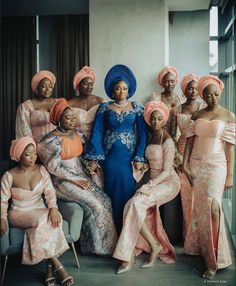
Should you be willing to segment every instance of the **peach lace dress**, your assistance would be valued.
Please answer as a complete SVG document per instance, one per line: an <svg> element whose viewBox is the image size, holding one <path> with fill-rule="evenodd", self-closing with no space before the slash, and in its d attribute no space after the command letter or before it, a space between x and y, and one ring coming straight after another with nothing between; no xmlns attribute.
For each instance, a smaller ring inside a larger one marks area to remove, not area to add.
<svg viewBox="0 0 236 286"><path fill-rule="evenodd" d="M12 185L13 179L10 173L6 172L2 178L1 183L1 219L7 219L8 201L11 197L12 201L8 215L9 223L15 227L16 227L25 229L23 248L22 264L35 264L43 260L55 256L59 256L69 248L62 230L62 220L57 228L53 228L50 221L48 219L49 208L53 207L57 207L55 191L48 173L45 168L41 165L40 170L42 177L38 184L31 190L13 187ZM42 198L42 194L44 193L48 208L45 205Z"/></svg>
<svg viewBox="0 0 236 286"><path fill-rule="evenodd" d="M145 219L155 239L162 245L163 249L160 255L160 259L167 263L174 263L176 258L175 251L169 240L163 227L159 211L159 207L175 198L179 192L180 186L180 181L173 167L173 163L175 151L174 143L171 139L167 139L162 145L152 144L148 145L146 149L145 155L148 160L150 167L150 181L142 187L148 195L140 194L130 199L125 206L123 218L123 227L113 257L114 257L123 261L130 261L133 251L135 250L136 255L140 254L142 251L151 252L150 244L139 234Z"/></svg>
<svg viewBox="0 0 236 286"><path fill-rule="evenodd" d="M195 178L193 188L192 188L194 195L193 213L187 233L184 246L184 253L192 255L201 255L206 263L207 267L215 270L229 266L232 262L228 243L225 230L224 219L224 215L222 209L222 198L227 172L227 167L224 149L224 142L235 144L235 123L226 123L220 120L215 120L209 121L199 117L195 122L191 121L189 129L186 133L186 137L190 137L195 135L193 147L190 158L190 168ZM211 215L211 205L213 200L216 200L220 208L220 222L218 244L215 250L213 242L213 233Z"/></svg>
<svg viewBox="0 0 236 286"><path fill-rule="evenodd" d="M99 106L99 104L98 104L96 105L95 105L88 110L85 110L81 108L76 107L72 107L72 109L76 117L76 127L79 127L83 134L88 141L93 124L95 117L96 112Z"/></svg>
<svg viewBox="0 0 236 286"><path fill-rule="evenodd" d="M178 169L178 174L180 179L181 185L180 193L181 195L181 199L183 214L183 237L185 238L189 223L191 218L193 202L193 194L191 188L191 186L185 174L179 170ZM179 138L177 143L177 147L179 152L182 156L184 155L184 151L187 139L185 134L189 127L189 125L191 121L191 114L187 114L179 113L177 115L177 123L179 127L181 134Z"/></svg>
<svg viewBox="0 0 236 286"><path fill-rule="evenodd" d="M45 135L51 131L56 128L55 127L50 121L50 117L49 112L45 111L35 110L32 101L29 99L24 102L18 106L16 114L16 138L19 138L25 136L30 136L37 142Z"/></svg>

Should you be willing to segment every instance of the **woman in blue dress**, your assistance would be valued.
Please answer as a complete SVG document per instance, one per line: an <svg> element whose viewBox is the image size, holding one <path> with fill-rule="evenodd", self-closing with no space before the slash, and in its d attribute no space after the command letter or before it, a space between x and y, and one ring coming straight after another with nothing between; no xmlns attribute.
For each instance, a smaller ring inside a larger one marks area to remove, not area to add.
<svg viewBox="0 0 236 286"><path fill-rule="evenodd" d="M133 175L132 164L135 171L141 171L145 166L144 152L147 144L147 131L143 116L143 105L139 103L127 100L134 95L136 88L136 80L133 73L127 66L121 65L115 65L109 71L106 76L104 84L105 90L107 94L113 101L101 103L97 111L91 135L86 151L85 158L89 160L87 167L90 172L96 172L100 162L103 169L104 177L104 189L111 199L113 208L113 213L117 231L121 232L123 211L126 202L134 195L136 186Z"/></svg>

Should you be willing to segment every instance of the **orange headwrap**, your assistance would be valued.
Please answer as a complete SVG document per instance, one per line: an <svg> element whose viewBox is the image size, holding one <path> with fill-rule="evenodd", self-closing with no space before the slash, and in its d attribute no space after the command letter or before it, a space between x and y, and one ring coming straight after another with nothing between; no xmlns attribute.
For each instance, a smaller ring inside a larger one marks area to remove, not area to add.
<svg viewBox="0 0 236 286"><path fill-rule="evenodd" d="M50 120L54 125L58 125L60 118L62 114L66 108L71 108L68 103L66 99L64 98L59 98L56 102L52 107L50 111Z"/></svg>
<svg viewBox="0 0 236 286"><path fill-rule="evenodd" d="M211 84L215 85L219 91L220 95L221 94L224 88L224 83L216 76L210 75L205 76L201 77L198 83L198 92L201 97L203 97L203 92L206 87Z"/></svg>
<svg viewBox="0 0 236 286"><path fill-rule="evenodd" d="M54 87L56 80L56 79L55 75L51 72L46 70L44 70L37 72L33 77L31 83L31 87L33 92L35 92L37 88L40 81L44 78L48 78L52 83L53 87Z"/></svg>
<svg viewBox="0 0 236 286"><path fill-rule="evenodd" d="M149 101L144 107L144 118L147 124L150 125L150 117L153 111L158 111L163 115L163 119L166 123L169 117L169 110L168 108L163 102L159 101Z"/></svg>
<svg viewBox="0 0 236 286"><path fill-rule="evenodd" d="M91 78L94 82L95 81L96 75L95 76L95 71L89 67L88 66L84 66L81 70L76 73L73 80L73 84L74 90L76 90L78 86L82 79L83 79L87 77Z"/></svg>
<svg viewBox="0 0 236 286"><path fill-rule="evenodd" d="M164 76L168 73L169 73L173 74L176 78L177 83L179 79L179 75L178 72L175 67L171 66L167 66L163 68L159 73L157 78L158 82L161 86L163 86L163 82Z"/></svg>
<svg viewBox="0 0 236 286"><path fill-rule="evenodd" d="M194 74L192 73L187 74L185 77L184 76L180 83L180 86L183 94L185 94L185 91L188 84L192 81L196 81L198 84L199 78L200 77L198 77Z"/></svg>
<svg viewBox="0 0 236 286"><path fill-rule="evenodd" d="M36 149L36 144L34 140L30 137L28 136L24 136L26 137L22 137L18 139L16 139L11 141L10 154L11 159L18 162L26 147L30 144L34 145Z"/></svg>

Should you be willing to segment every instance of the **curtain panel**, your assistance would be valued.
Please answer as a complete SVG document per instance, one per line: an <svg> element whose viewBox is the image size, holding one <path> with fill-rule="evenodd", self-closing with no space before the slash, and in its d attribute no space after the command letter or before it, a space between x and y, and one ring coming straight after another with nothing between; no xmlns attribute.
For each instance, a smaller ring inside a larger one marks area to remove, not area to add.
<svg viewBox="0 0 236 286"><path fill-rule="evenodd" d="M63 97L68 99L74 96L75 92L73 88L73 78L75 73L85 65L89 65L89 15L80 14L80 15L57 16L56 19L55 32L53 36L53 69L51 69L55 72L57 79L57 83L55 87L55 94L59 97Z"/></svg>
<svg viewBox="0 0 236 286"><path fill-rule="evenodd" d="M10 142L15 136L15 118L17 106L25 100L31 97L31 89L30 85L32 76L36 70L36 48L35 25L35 17L7 17L5 18L1 18L1 71L0 96L0 111L1 115L0 126L0 159L9 159L9 154Z"/></svg>

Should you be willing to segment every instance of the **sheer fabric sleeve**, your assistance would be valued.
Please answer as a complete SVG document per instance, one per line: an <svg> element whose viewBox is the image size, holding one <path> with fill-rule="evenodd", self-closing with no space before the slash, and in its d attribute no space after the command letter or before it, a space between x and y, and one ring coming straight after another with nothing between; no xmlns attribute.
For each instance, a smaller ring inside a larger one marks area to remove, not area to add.
<svg viewBox="0 0 236 286"><path fill-rule="evenodd" d="M49 135L44 138L38 143L37 148L37 152L41 161L45 167L46 167L50 174L51 174L61 179L72 181L83 179L72 165L70 168L70 164L64 164L64 160L61 159L61 148L62 142L59 137ZM78 158L75 158L75 160L80 160L79 156Z"/></svg>
<svg viewBox="0 0 236 286"><path fill-rule="evenodd" d="M137 141L135 150L133 158L133 161L142 162L146 162L145 155L144 157L145 150L147 143L148 137L148 133L147 129L143 116L143 109L144 109L143 105L138 103L134 103L136 107L137 111L136 118L136 131Z"/></svg>
<svg viewBox="0 0 236 286"><path fill-rule="evenodd" d="M85 159L92 160L100 161L101 160L105 160L105 157L103 145L103 141L105 129L105 121L104 116L105 118L105 112L107 108L107 103L101 103L96 113L95 119L88 144L86 148L85 156Z"/></svg>
<svg viewBox="0 0 236 286"><path fill-rule="evenodd" d="M5 219L6 220L7 218L8 202L11 197L11 194L12 180L13 182L12 177L9 172L6 172L3 176L1 180L1 219Z"/></svg>
<svg viewBox="0 0 236 286"><path fill-rule="evenodd" d="M164 155L163 169L161 173L159 174L157 178L153 179L150 180L147 185L148 187L152 187L160 183L164 180L168 178L171 174L173 170L173 166L175 153L175 147L174 143L172 139L167 139L163 145L163 149Z"/></svg>
<svg viewBox="0 0 236 286"><path fill-rule="evenodd" d="M235 127L236 125L235 123L227 123L225 126L225 128L221 138L222 140L234 145L235 145L236 135L235 137L236 129Z"/></svg>
<svg viewBox="0 0 236 286"><path fill-rule="evenodd" d="M41 171L43 179L44 191L43 190L45 197L48 208L58 208L57 205L56 193L51 180L50 176L48 172L43 165L42 167L41 165Z"/></svg>
<svg viewBox="0 0 236 286"><path fill-rule="evenodd" d="M32 109L33 108L30 100L28 100L18 106L16 114L16 127L15 125L16 138L19 138L24 136L28 136L32 137L32 130L30 120L30 116Z"/></svg>

